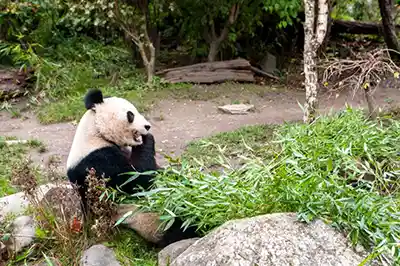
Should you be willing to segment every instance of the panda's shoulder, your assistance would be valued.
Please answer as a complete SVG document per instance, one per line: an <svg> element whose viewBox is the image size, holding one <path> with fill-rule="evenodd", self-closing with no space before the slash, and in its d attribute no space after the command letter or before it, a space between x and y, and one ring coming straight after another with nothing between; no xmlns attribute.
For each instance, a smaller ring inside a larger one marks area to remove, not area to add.
<svg viewBox="0 0 400 266"><path fill-rule="evenodd" d="M98 174L102 174L114 176L119 174L124 171L131 171L132 167L131 165L121 150L116 146L109 146L96 149L92 151L80 160L75 166L71 168L69 172L76 172L79 176L83 172L87 172L87 169L94 168Z"/></svg>
<svg viewBox="0 0 400 266"><path fill-rule="evenodd" d="M92 164L97 165L101 165L105 163L108 165L123 166L129 165L129 162L120 148L116 146L107 146L109 147L104 147L93 150L80 161L81 164L89 165Z"/></svg>

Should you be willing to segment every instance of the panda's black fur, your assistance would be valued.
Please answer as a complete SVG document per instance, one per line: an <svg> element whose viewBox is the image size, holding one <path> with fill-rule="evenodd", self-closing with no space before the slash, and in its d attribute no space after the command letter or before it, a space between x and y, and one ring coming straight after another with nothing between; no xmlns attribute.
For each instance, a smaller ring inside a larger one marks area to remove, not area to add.
<svg viewBox="0 0 400 266"><path fill-rule="evenodd" d="M93 89L95 90L89 90L89 92L85 95L84 100L85 108L88 110L94 108L95 104L99 104L104 102L103 99L104 99L103 96L102 92L99 90Z"/></svg>
<svg viewBox="0 0 400 266"><path fill-rule="evenodd" d="M75 166L67 170L67 175L70 181L78 186L83 202L84 206L86 206L85 197L86 186L85 181L89 169L93 167L99 176L104 174L104 176L110 180L106 184L113 188L119 187L119 189L126 193L131 194L135 193L139 188L138 186L148 189L152 183L150 176L142 175L135 179L135 182L130 182L122 186L126 180L126 175L122 175L123 173L132 172L134 169L127 158L124 155L118 146L112 146L110 147L105 147L94 151L84 158Z"/></svg>
<svg viewBox="0 0 400 266"><path fill-rule="evenodd" d="M139 186L147 190L153 183L154 175L139 175L134 181L121 186L126 180L128 176L120 174L134 171L136 172L157 171L161 170L156 163L155 154L155 141L154 137L150 132L142 136L143 144L138 146L133 146L129 156L126 155L120 146L113 144L108 146L95 149L89 153L76 164L67 169L67 175L71 183L78 185L79 192L82 198L83 206L86 212L85 193L87 189L85 182L86 177L90 168L94 168L96 172L97 176L103 175L109 179L107 186L115 188L118 186L121 190L129 194L135 193ZM152 243L159 247L164 247L174 242L184 239L196 237L198 236L194 227L187 228L184 232L181 227L183 222L177 218L174 223L168 230L163 233L163 237L156 243ZM85 106L88 110L96 111L95 105L103 103L103 96L100 90L92 90L87 93L84 100Z"/></svg>
<svg viewBox="0 0 400 266"><path fill-rule="evenodd" d="M130 155L130 162L135 169L139 172L152 171L156 171L162 169L157 166L155 155L156 157L155 148L155 141L154 136L150 133L142 136L143 140L143 144L141 145L132 147Z"/></svg>

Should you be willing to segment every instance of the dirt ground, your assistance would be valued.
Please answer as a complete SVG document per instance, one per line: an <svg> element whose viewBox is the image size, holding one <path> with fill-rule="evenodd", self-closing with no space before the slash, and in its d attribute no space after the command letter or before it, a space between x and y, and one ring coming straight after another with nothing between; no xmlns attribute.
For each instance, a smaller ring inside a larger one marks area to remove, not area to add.
<svg viewBox="0 0 400 266"><path fill-rule="evenodd" d="M260 93L249 92L238 95L226 95L211 99L204 100L176 99L163 99L147 115L152 124L152 131L156 138L159 159L161 164L163 159L161 155L164 152L172 156L179 155L190 141L215 134L221 132L230 131L246 125L281 123L285 121L294 121L302 119L302 111L297 103L304 103L304 92L285 89L270 90ZM23 139L35 138L41 140L46 145L47 151L43 153L33 153L31 159L45 167L51 157L56 156L61 160L61 171L65 171L65 165L74 134L76 126L71 123L62 123L42 126L31 112L22 114L28 119L11 118L10 114L3 111L0 115L0 135L7 136L13 136ZM353 95L350 91L339 95L325 93L320 95L320 112L326 112L332 109L337 110L343 108L347 103L354 107L366 107L362 94ZM255 105L255 112L244 115L231 115L222 113L217 109L218 105L231 103L236 100L249 102ZM384 88L374 93L376 104L382 107L398 104L400 100L400 90L396 88Z"/></svg>

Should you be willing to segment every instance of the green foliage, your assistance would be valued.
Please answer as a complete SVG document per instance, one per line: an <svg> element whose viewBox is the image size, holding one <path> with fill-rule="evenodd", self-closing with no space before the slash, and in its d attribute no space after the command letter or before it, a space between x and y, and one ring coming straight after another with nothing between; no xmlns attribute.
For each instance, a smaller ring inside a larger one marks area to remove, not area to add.
<svg viewBox="0 0 400 266"><path fill-rule="evenodd" d="M40 148L44 147L40 142L36 141L30 141L26 144L14 144L10 145L6 144L6 140L14 140L15 138L6 137L8 138L0 137L0 197L1 197L15 193L17 190L11 183L11 179L12 175L13 167L21 163L27 155L29 147Z"/></svg>
<svg viewBox="0 0 400 266"><path fill-rule="evenodd" d="M264 5L265 10L269 12L274 14L278 14L281 20L278 26L281 27L285 28L289 25L293 25L294 19L296 19L298 13L302 7L302 1L300 0L264 0L266 1L262 1Z"/></svg>
<svg viewBox="0 0 400 266"><path fill-rule="evenodd" d="M231 168L226 163L224 173L209 173L183 160L180 168L170 167L156 179L156 185L153 191L143 193L146 199L142 201L144 208L163 212L166 223L177 216L185 219L185 225L194 224L198 225L203 233L232 219L277 212L298 212L300 220L309 221L315 218L320 218L334 226L349 233L352 242L375 248L373 253L386 256L388 252L394 255L396 259L400 258L399 247L396 246L400 235L398 223L400 219L399 174L400 162L398 152L400 148L400 121L390 121L383 124L366 120L361 111L349 109L331 116L321 117L311 125L301 124L284 125L277 129L274 141L280 148L273 157L265 158L247 152L246 163L239 168ZM350 181L368 178L363 181L365 189L350 186Z"/></svg>
<svg viewBox="0 0 400 266"><path fill-rule="evenodd" d="M62 11L59 1L39 0L26 0L18 1L6 0L1 2L0 7L3 12L0 13L0 25L2 25L2 31L6 32L5 40L13 42L19 42L23 44L35 42L45 45L53 42L59 37L55 27L59 24Z"/></svg>
<svg viewBox="0 0 400 266"><path fill-rule="evenodd" d="M334 8L332 11L331 16L336 19L349 20L369 21L373 21L378 22L381 18L378 1L349 0L337 0Z"/></svg>
<svg viewBox="0 0 400 266"><path fill-rule="evenodd" d="M73 28L77 32L84 32L90 29L94 29L99 32L106 31L116 31L116 26L113 20L114 16L115 1L113 0L85 1L81 0L76 1L65 1L65 7L69 10L64 17L63 20L66 26Z"/></svg>

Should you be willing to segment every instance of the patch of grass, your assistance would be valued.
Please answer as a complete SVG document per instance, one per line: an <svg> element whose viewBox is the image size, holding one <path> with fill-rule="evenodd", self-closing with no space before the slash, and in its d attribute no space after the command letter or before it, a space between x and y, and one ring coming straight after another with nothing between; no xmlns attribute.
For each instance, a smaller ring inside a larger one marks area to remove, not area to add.
<svg viewBox="0 0 400 266"><path fill-rule="evenodd" d="M223 162L227 159L232 160L237 160L241 156L245 156L251 153L265 158L269 158L276 145L271 142L275 129L279 126L275 125L255 125L251 126L247 126L231 132L225 132L200 140L190 142L181 158L187 161L201 161L204 165L209 166Z"/></svg>
<svg viewBox="0 0 400 266"><path fill-rule="evenodd" d="M133 79L127 79L124 83L114 86L107 86L99 87L105 96L114 96L126 98L133 103L140 112L148 112L154 104L160 99L167 97L168 89L160 90L155 90L143 88L138 88L135 84L144 85L141 80ZM48 124L75 120L78 121L86 111L84 107L83 100L86 90L84 92L62 98L56 101L48 103L38 108L36 113L39 120L42 124ZM130 89L136 87L135 90Z"/></svg>
<svg viewBox="0 0 400 266"><path fill-rule="evenodd" d="M6 140L16 140L16 137L0 137L0 197L1 197L15 193L18 190L10 183L13 167L21 163L26 157L30 147L33 148L38 148L40 149L45 146L39 141L34 140L30 140L27 144L14 144L10 145L6 144Z"/></svg>
<svg viewBox="0 0 400 266"><path fill-rule="evenodd" d="M127 266L134 265L149 266L153 266L157 265L157 251L149 246L144 240L137 235L130 229L119 229L119 232L117 232L112 240L110 241L108 246L111 246L115 252L117 258L123 265Z"/></svg>
<svg viewBox="0 0 400 266"><path fill-rule="evenodd" d="M193 86L187 85L181 89L177 91L172 91L171 96L177 99L185 99L192 100L205 101L214 100L218 98L233 98L233 101L245 102L248 102L247 95L255 95L262 98L267 91L282 89L280 88L271 88L254 84L243 84L232 82L227 82L222 84L212 85L197 85ZM242 100L239 101L238 98Z"/></svg>
<svg viewBox="0 0 400 266"><path fill-rule="evenodd" d="M398 224L400 217L400 122L392 120L388 123L373 122L365 119L362 111L348 109L333 115L321 117L311 125L300 124L287 124L275 129L275 134L271 142L280 147L270 156L254 153L249 147L245 148L243 159L245 164L239 168L232 168L225 163L225 172L219 174L202 171L202 165L194 165L183 159L180 168L170 167L156 179L156 190L144 193L145 198L140 202L145 209L159 212L171 219L175 216L184 218L186 225L196 224L203 233L232 219L279 212L297 212L299 219L306 222L318 218L347 233L353 244L360 243L370 250L373 256L392 258L400 263L400 249L398 242L400 231ZM354 187L350 184L357 181L362 182L359 186Z"/></svg>

